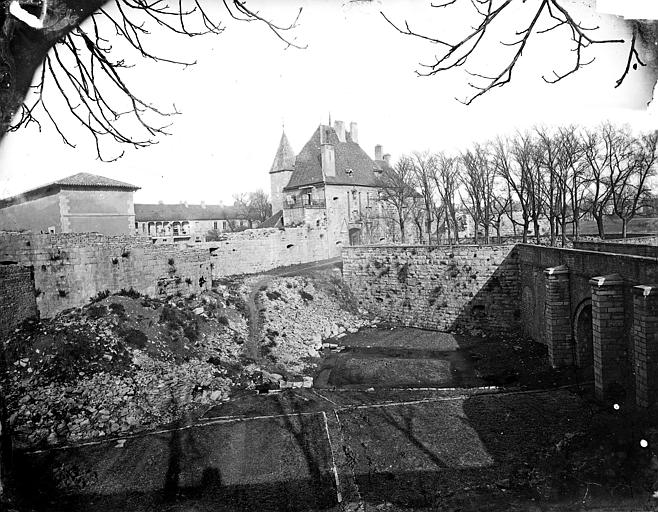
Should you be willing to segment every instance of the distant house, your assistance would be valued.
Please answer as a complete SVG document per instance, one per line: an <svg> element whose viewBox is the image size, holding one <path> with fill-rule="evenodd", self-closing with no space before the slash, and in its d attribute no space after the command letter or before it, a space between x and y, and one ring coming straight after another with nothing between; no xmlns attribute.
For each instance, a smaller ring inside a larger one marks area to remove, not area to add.
<svg viewBox="0 0 658 512"><path fill-rule="evenodd" d="M382 146L375 146L375 159L370 158L358 143L358 123L351 122L349 132L342 121L336 121L333 126L320 124L299 154L295 155L284 132L282 136L270 171L271 193L273 216L265 221L266 225L326 227L332 245L355 245L363 243L373 243L395 238L390 206L381 201L381 192L387 173L392 171L390 164L390 155L383 155ZM409 234L413 231L409 220Z"/></svg>
<svg viewBox="0 0 658 512"><path fill-rule="evenodd" d="M130 235L134 233L135 214L134 210L133 193L140 188L130 184L89 173L80 173L40 186L17 195L0 200L0 230L13 231L29 231L37 233L60 233L93 232L109 235Z"/></svg>
<svg viewBox="0 0 658 512"><path fill-rule="evenodd" d="M234 207L220 205L188 204L183 202L178 204L135 204L135 234L152 238L154 242L170 242L201 241L205 240L208 233L212 231L221 232L228 232L257 227L257 222L247 215L240 212Z"/></svg>

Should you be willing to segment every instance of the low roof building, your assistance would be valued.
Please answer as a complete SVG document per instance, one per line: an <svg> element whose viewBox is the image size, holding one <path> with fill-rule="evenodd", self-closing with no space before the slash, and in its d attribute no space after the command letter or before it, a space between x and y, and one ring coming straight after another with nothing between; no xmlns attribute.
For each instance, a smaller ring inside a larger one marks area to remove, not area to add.
<svg viewBox="0 0 658 512"><path fill-rule="evenodd" d="M133 233L135 218L133 196L138 187L131 184L89 173L79 173L32 189L20 194L0 200L0 230L43 232L48 233L96 232L109 235L128 235Z"/></svg>

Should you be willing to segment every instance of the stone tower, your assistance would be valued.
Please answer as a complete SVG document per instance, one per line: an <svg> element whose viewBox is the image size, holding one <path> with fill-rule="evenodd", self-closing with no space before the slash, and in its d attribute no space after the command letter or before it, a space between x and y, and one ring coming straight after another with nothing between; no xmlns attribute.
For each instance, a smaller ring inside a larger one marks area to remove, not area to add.
<svg viewBox="0 0 658 512"><path fill-rule="evenodd" d="M270 171L271 193L272 213L276 213L283 208L284 196L283 189L288 183L293 172L296 158L285 132L282 132L281 140Z"/></svg>

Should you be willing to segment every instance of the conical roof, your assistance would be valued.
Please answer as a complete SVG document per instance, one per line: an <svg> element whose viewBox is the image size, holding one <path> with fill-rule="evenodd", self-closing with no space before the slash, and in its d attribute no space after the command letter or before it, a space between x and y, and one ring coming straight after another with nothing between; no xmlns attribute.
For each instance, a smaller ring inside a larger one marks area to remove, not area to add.
<svg viewBox="0 0 658 512"><path fill-rule="evenodd" d="M281 137L280 143L271 168L270 173L286 170L293 170L295 163L295 154L284 131Z"/></svg>

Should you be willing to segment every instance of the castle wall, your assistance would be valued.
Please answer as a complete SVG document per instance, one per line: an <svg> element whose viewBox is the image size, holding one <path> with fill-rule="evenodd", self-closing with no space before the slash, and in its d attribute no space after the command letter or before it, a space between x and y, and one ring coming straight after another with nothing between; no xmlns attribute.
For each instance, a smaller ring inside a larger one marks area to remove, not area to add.
<svg viewBox="0 0 658 512"><path fill-rule="evenodd" d="M208 250L211 257L213 278L218 278L232 275L257 273L270 270L275 268L323 260L339 256L341 250L329 242L326 230L321 228L300 227L281 229L272 228L249 230L237 233L229 233L223 236L221 241L195 244Z"/></svg>
<svg viewBox="0 0 658 512"><path fill-rule="evenodd" d="M31 268L14 264L9 265L0 265L0 342L26 318L34 317L38 315Z"/></svg>
<svg viewBox="0 0 658 512"><path fill-rule="evenodd" d="M517 255L512 246L361 246L343 248L343 275L360 305L388 321L403 325L445 331L476 328L493 333L508 332L518 329L520 318L520 294Z"/></svg>
<svg viewBox="0 0 658 512"><path fill-rule="evenodd" d="M329 244L325 229L312 229L304 227L285 229L258 229L226 234L217 242L177 244L153 244L149 238L132 236L109 236L92 233L78 233L47 235L23 233L0 233L0 262L10 262L32 267L34 272L34 285L32 293L36 295L36 304L42 317L50 317L65 309L82 306L99 293L107 290L114 292L131 288L149 296L187 295L209 289L213 279L232 275L263 272L275 268L323 260L341 255L340 249ZM12 303L12 298L0 298L0 308Z"/></svg>
<svg viewBox="0 0 658 512"><path fill-rule="evenodd" d="M169 245L154 245L148 240L136 237L120 236L115 237L96 234L69 234L47 235L1 233L0 238L0 261L13 261L25 266L33 266L37 306L42 317L50 317L62 310L83 305L100 292L107 290L111 292L132 288L141 293L153 296L181 293L186 295L208 289L212 278L208 251Z"/></svg>

